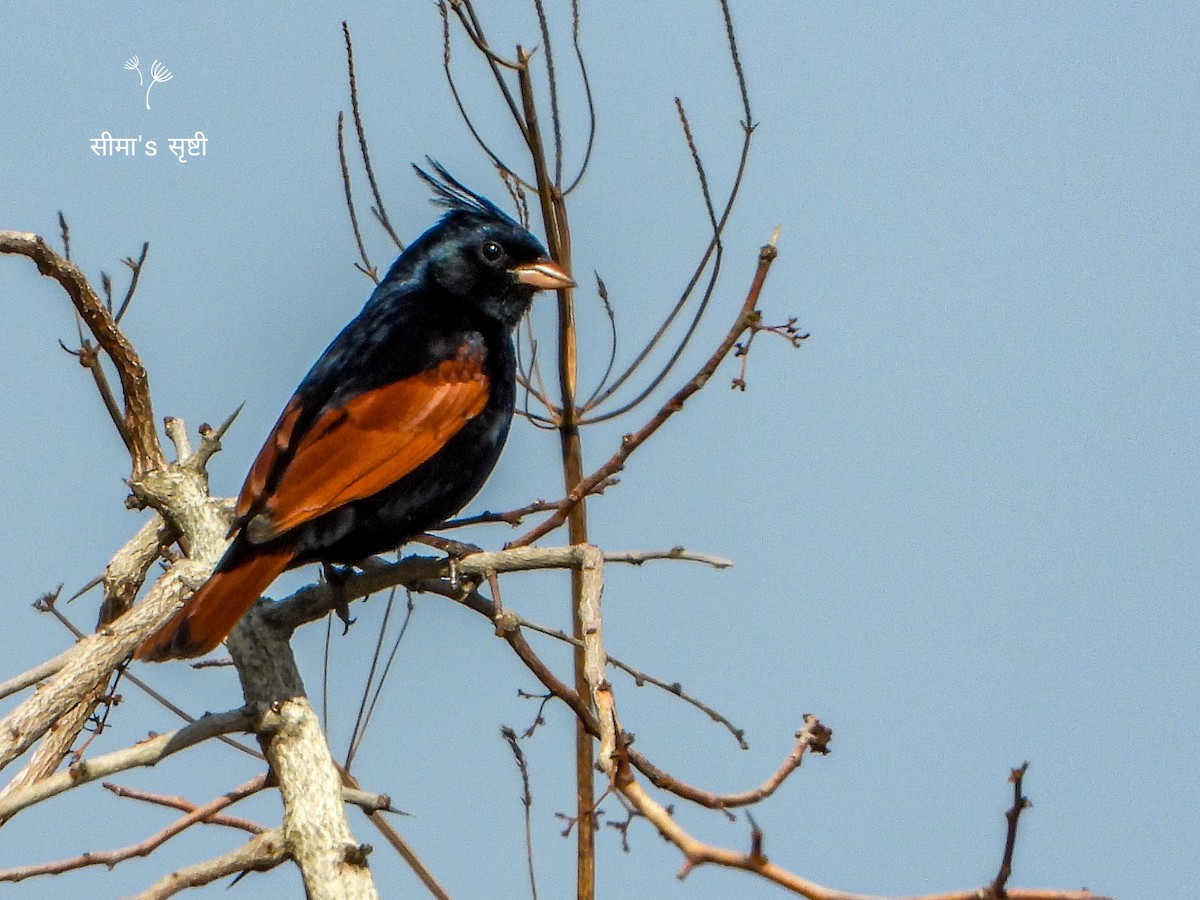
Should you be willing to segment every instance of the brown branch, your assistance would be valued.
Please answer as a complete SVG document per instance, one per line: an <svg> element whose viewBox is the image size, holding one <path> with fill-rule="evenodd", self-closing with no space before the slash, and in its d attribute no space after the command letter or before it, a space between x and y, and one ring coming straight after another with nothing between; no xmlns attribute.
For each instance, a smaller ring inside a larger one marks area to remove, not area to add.
<svg viewBox="0 0 1200 900"><path fill-rule="evenodd" d="M132 270L131 280L124 299L114 317L115 322L120 324L132 301L138 286L141 272L148 254L149 242L144 242L139 259L135 262L130 256L122 261Z"/></svg>
<svg viewBox="0 0 1200 900"><path fill-rule="evenodd" d="M533 0L542 39L542 51L545 62L552 122L552 132L554 140L554 170L553 184L561 189L563 161L563 144L561 118L558 95L558 87L550 32L543 0Z"/></svg>
<svg viewBox="0 0 1200 900"><path fill-rule="evenodd" d="M113 393L100 359L100 350L85 338L81 338L79 350L70 350L60 339L59 344L65 352L75 357L83 368L87 369L92 376L102 402L128 452L132 452L133 445L121 410Z"/></svg>
<svg viewBox="0 0 1200 900"><path fill-rule="evenodd" d="M1030 801L1022 795L1023 779L1030 764L1026 760L1020 767L1011 770L1009 781L1013 786L1013 806L1006 812L1007 829L1005 846L1000 867L991 887L994 896L1001 899L1007 897L1006 886L1011 875L1018 823L1022 811L1030 807Z"/></svg>
<svg viewBox="0 0 1200 900"><path fill-rule="evenodd" d="M524 65L523 61L514 62L495 53L489 46L483 33L481 24L470 0L449 0L449 4L459 18L463 28L478 49L492 66L496 74L497 80L504 86L497 69L501 67L519 72ZM514 118L519 118L515 112L515 104L505 90Z"/></svg>
<svg viewBox="0 0 1200 900"><path fill-rule="evenodd" d="M426 865L404 839L381 814L379 810L369 810L364 808L367 817L380 833L405 861L433 896L438 900L449 900L449 896ZM351 773L344 768L338 767L343 785L349 788L359 788L359 783Z"/></svg>
<svg viewBox="0 0 1200 900"><path fill-rule="evenodd" d="M129 787L106 781L102 783L103 787L118 797L137 800L154 805L163 806L190 813L199 808L197 804L178 796L169 796ZM266 831L266 828L254 822L237 817L213 814L203 818L203 823L247 831L252 834L260 834Z"/></svg>
<svg viewBox="0 0 1200 900"><path fill-rule="evenodd" d="M686 692L680 683L659 679L608 654L607 659L608 664L629 674L637 686L641 687L649 683L671 694L704 713L713 721L723 726L737 741L741 749L748 749L749 745L744 738L744 730L735 726L730 720L718 711ZM581 642L561 630L551 628L518 616L518 622L523 627L575 646L583 646ZM611 554L605 554L605 562L613 561Z"/></svg>
<svg viewBox="0 0 1200 900"><path fill-rule="evenodd" d="M524 518L534 513L539 512L549 511L557 508L557 502L537 500L529 504L506 512L495 513L488 511L472 516L448 520L435 528L436 531L460 528L485 523L505 523L515 527L523 522Z"/></svg>
<svg viewBox="0 0 1200 900"><path fill-rule="evenodd" d="M760 248L758 264L750 287L737 317L726 336L691 380L676 392L642 428L624 437L619 448L601 467L579 482L559 504L557 510L540 524L507 545L517 547L527 546L559 527L566 521L571 510L599 484L620 472L629 456L651 436L673 415L680 410L689 398L704 387L721 363L734 348L740 336L757 321L756 306L771 265L778 255L774 243L769 243Z"/></svg>
<svg viewBox="0 0 1200 900"><path fill-rule="evenodd" d="M344 113L339 110L337 128L337 140L339 160L343 183L343 190L346 201L353 233L362 263L355 263L355 267L368 276L373 282L378 283L378 272L369 260L363 242L353 198L349 169L345 152L344 131Z"/></svg>
<svg viewBox="0 0 1200 900"><path fill-rule="evenodd" d="M443 69L452 96L461 118L478 146L491 160L497 168L508 172L507 167L496 152L490 147L476 127L459 92L453 75L452 62L450 21L447 3L443 0L438 5L443 24ZM467 33L471 34L470 30L464 26Z"/></svg>
<svg viewBox="0 0 1200 900"><path fill-rule="evenodd" d="M517 734L510 726L502 726L500 734L509 747L518 768L522 783L522 798L527 868L530 882L531 898L538 900L533 849L531 816L532 798L527 760L518 742Z"/></svg>
<svg viewBox="0 0 1200 900"><path fill-rule="evenodd" d="M342 27L345 42L349 88L350 92L352 112L355 122L357 137L365 170L375 203L373 210L378 221L393 241L398 250L404 250L404 245L392 227L387 215L376 181L370 159L367 141L360 113L356 77L354 63L352 42L347 22L343 20Z"/></svg>
<svg viewBox="0 0 1200 900"><path fill-rule="evenodd" d="M582 180L588 169L594 145L596 130L596 116L589 75L580 42L580 0L572 0L572 43L581 78L588 115L588 135L582 161L575 177L563 191L564 197L572 193Z"/></svg>
<svg viewBox="0 0 1200 900"><path fill-rule="evenodd" d="M0 252L25 256L34 262L40 274L55 279L69 295L77 312L116 367L123 392L124 406L122 420L129 436L134 478L165 463L165 459L156 432L147 374L138 354L77 265L59 255L37 234L0 230Z"/></svg>
<svg viewBox="0 0 1200 900"><path fill-rule="evenodd" d="M128 859L147 856L167 841L191 826L245 797L262 790L266 784L267 776L261 775L243 785L234 789L202 806L195 807L191 812L155 834L136 844L106 852L88 852L72 858L4 870L0 870L0 882L9 881L14 882L41 875L52 875L96 865L103 865L111 868Z"/></svg>
<svg viewBox="0 0 1200 900"><path fill-rule="evenodd" d="M728 794L718 794L700 789L684 782L655 766L642 755L626 747L626 754L635 767L645 775L652 784L681 798L711 809L729 809L755 804L772 795L800 765L806 753L827 754L832 731L821 723L815 716L804 715L805 725L795 734L796 742L791 752L775 772L758 787L744 792Z"/></svg>

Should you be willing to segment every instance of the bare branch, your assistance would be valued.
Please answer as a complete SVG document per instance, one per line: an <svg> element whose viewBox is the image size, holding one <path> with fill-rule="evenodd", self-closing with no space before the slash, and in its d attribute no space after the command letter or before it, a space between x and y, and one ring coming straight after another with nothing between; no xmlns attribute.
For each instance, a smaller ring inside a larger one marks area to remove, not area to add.
<svg viewBox="0 0 1200 900"><path fill-rule="evenodd" d="M63 771L47 777L0 800L0 821L6 820L18 812L36 803L80 785L132 768L154 765L171 755L216 735L253 729L256 717L261 711L260 707L247 706L224 713L210 714L177 731L155 736L136 745L73 764Z"/></svg>
<svg viewBox="0 0 1200 900"><path fill-rule="evenodd" d="M533 0L542 38L542 49L546 67L554 144L554 173L553 182L555 186L562 188L563 148L562 130L558 94L558 87L550 32L543 0Z"/></svg>
<svg viewBox="0 0 1200 900"><path fill-rule="evenodd" d="M641 429L624 437L619 448L605 464L578 483L560 503L555 513L540 524L509 544L510 547L527 546L555 529L565 522L570 511L601 482L615 475L622 470L628 457L674 414L680 410L688 399L705 385L725 358L734 348L738 339L756 319L755 308L772 262L778 256L774 244L766 244L760 249L758 264L750 287L736 319L725 337L692 379L676 392Z"/></svg>
<svg viewBox="0 0 1200 900"><path fill-rule="evenodd" d="M387 215L376 181L370 159L367 141L359 107L357 84L354 63L352 42L347 22L343 20L342 27L345 41L348 77L352 111L360 150L365 170L375 203L373 210L380 224L391 238L398 250L404 250L404 245L392 227Z"/></svg>
<svg viewBox="0 0 1200 900"><path fill-rule="evenodd" d="M73 858L0 871L0 881L18 881L40 875L51 875L96 865L103 865L110 868L128 859L147 856L167 841L192 825L207 819L215 813L245 797L262 790L266 783L268 776L262 775L202 806L196 807L189 813L157 833L134 845L103 853L89 852Z"/></svg>
<svg viewBox="0 0 1200 900"><path fill-rule="evenodd" d="M275 829L254 837L240 848L208 861L184 868L169 874L130 900L165 900L188 888L204 886L224 877L252 871L268 871L290 858L281 829Z"/></svg>
<svg viewBox="0 0 1200 900"><path fill-rule="evenodd" d="M337 128L337 139L339 159L343 182L343 188L351 223L352 230L360 256L361 264L355 263L356 267L370 278L373 282L378 283L378 272L368 258L363 242L353 198L350 176L345 152L344 131L344 114L339 110Z"/></svg>
<svg viewBox="0 0 1200 900"><path fill-rule="evenodd" d="M404 839L381 814L379 810L368 811L364 808L368 818L380 833L406 862L436 900L450 900L449 896L426 865ZM343 785L350 788L358 788L358 782L351 773L339 767Z"/></svg>
<svg viewBox="0 0 1200 900"><path fill-rule="evenodd" d="M1007 824L1006 840L1001 865L991 887L993 894L998 898L1004 898L1006 894L1006 885L1011 876L1018 823L1021 813L1031 806L1030 801L1022 795L1023 780L1030 764L1026 760L1021 766L1012 770L1009 779L1013 786L1013 804L1006 814Z"/></svg>
<svg viewBox="0 0 1200 900"><path fill-rule="evenodd" d="M150 804L181 810L190 813L199 808L197 804L178 796L169 796L120 785L113 782L103 782L101 786L118 797L136 800ZM204 818L204 823L247 831L252 834L260 834L266 832L266 828L248 820L236 817L214 814ZM266 776L259 776L265 780Z"/></svg>
<svg viewBox="0 0 1200 900"><path fill-rule="evenodd" d="M42 238L35 234L0 230L0 252L25 256L33 261L42 275L55 279L69 295L78 313L103 349L113 361L117 369L124 396L123 420L131 441L130 449L135 477L164 463L163 453L154 429L155 418L150 397L147 374L139 356L77 265L54 252Z"/></svg>
<svg viewBox="0 0 1200 900"><path fill-rule="evenodd" d="M495 151L493 151L476 127L459 92L453 75L451 45L451 34L447 0L440 0L438 6L443 22L443 69L450 90L461 118L477 144L499 170L510 171ZM469 26L463 25L468 34L473 36Z"/></svg>
<svg viewBox="0 0 1200 900"><path fill-rule="evenodd" d="M12 677L0 683L0 700L21 691L51 676L60 670L71 655L69 650L64 652L18 675Z"/></svg>
<svg viewBox="0 0 1200 900"><path fill-rule="evenodd" d="M141 272L148 254L149 242L144 242L139 259L135 261L130 257L122 261L132 270L131 280L124 299L114 317L115 322L119 324L127 311L137 289Z"/></svg>
<svg viewBox="0 0 1200 900"><path fill-rule="evenodd" d="M525 836L527 868L530 882L531 898L538 900L532 838L532 822L531 818L532 796L527 762L524 754L520 747L515 731L507 726L502 726L501 733L515 759L522 782L522 799Z"/></svg>
<svg viewBox="0 0 1200 900"><path fill-rule="evenodd" d="M596 131L596 120L595 109L587 67L580 43L580 7L579 0L572 0L572 42L581 77L588 114L588 134L582 161L575 177L563 191L564 196L571 194L582 180L589 167Z"/></svg>

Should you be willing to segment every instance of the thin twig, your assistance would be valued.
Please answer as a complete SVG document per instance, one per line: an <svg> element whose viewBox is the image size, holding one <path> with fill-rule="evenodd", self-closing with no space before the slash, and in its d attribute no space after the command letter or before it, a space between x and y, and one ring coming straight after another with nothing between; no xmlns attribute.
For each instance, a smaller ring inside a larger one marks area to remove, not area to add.
<svg viewBox="0 0 1200 900"><path fill-rule="evenodd" d="M106 781L101 786L118 797L137 800L147 803L176 809L190 813L197 809L198 805L179 796L170 796L125 786ZM214 814L203 819L204 823L246 831L252 834L260 834L268 830L263 826L244 818ZM265 775L259 777L266 779Z"/></svg>
<svg viewBox="0 0 1200 900"><path fill-rule="evenodd" d="M473 120L467 111L454 79L452 67L451 35L447 0L442 0L438 6L443 22L443 69L447 82L461 119L468 129L476 143L498 168L508 169L497 153L490 147L476 127ZM470 34L470 29L465 29Z"/></svg>
<svg viewBox="0 0 1200 900"><path fill-rule="evenodd" d="M1000 900L1008 896L1006 892L1006 885L1012 873L1013 859L1019 819L1023 811L1031 806L1030 801L1022 795L1023 780L1030 763L1026 761L1019 767L1011 770L1009 780L1013 787L1013 804L1006 814L1007 826L1005 846L1000 867L991 887L994 896Z"/></svg>
<svg viewBox="0 0 1200 900"><path fill-rule="evenodd" d="M147 856L167 841L198 822L207 820L210 816L234 803L263 789L267 780L267 775L260 775L239 787L232 790L202 806L197 806L190 812L155 834L136 844L107 852L87 852L76 857L5 870L0 870L0 882L10 881L14 882L41 875L52 875L96 865L103 865L111 868L128 859Z"/></svg>
<svg viewBox="0 0 1200 900"><path fill-rule="evenodd" d="M709 268L709 277L686 331L674 348L666 363L635 397L612 410L587 418L589 424L615 418L636 407L661 384L673 369L692 339L707 309L719 278L724 252L722 237L726 220L718 220L707 177L682 101L677 97L675 101L685 139L693 162L713 235L678 300L655 332L623 373L589 402L592 408L614 394L641 366L670 328L691 297L705 270Z"/></svg>
<svg viewBox="0 0 1200 900"><path fill-rule="evenodd" d="M358 141L365 170L375 203L373 210L379 223L391 238L398 250L404 250L404 245L392 227L387 215L376 181L370 159L367 141L360 112L351 36L347 22L343 19L342 26L346 50L346 55L351 103Z"/></svg>
<svg viewBox="0 0 1200 900"><path fill-rule="evenodd" d="M58 213L58 219L60 227L60 234L64 250L63 254L65 259L71 260L70 243L70 231L69 226L61 209Z"/></svg>
<svg viewBox="0 0 1200 900"><path fill-rule="evenodd" d="M676 696L688 704L704 713L713 721L723 726L737 741L741 749L746 750L749 746L744 737L744 730L735 726L729 719L719 712L685 691L680 683L659 679L608 654L607 663L631 676L637 686L641 687L648 683ZM580 648L582 643L559 629L555 629L519 616L517 620L521 626Z"/></svg>
<svg viewBox="0 0 1200 900"><path fill-rule="evenodd" d="M514 527L522 522L526 516L538 512L548 511L557 508L557 502L538 500L513 510L497 513L486 511L476 515L449 520L436 527L437 531L466 527L479 524L503 522Z"/></svg>
<svg viewBox="0 0 1200 900"><path fill-rule="evenodd" d="M778 256L774 244L766 244L760 249L758 265L741 309L725 337L692 379L670 397L650 420L637 431L624 437L618 450L598 469L578 483L560 503L559 507L550 517L508 545L512 547L527 546L560 526L566 521L570 510L592 491L596 485L620 472L629 456L663 425L668 419L682 408L688 399L706 384L720 364L733 349L740 337L756 318L755 309L772 262Z"/></svg>
<svg viewBox="0 0 1200 900"><path fill-rule="evenodd" d="M117 323L121 322L130 305L138 286L141 272L148 254L149 242L144 242L139 259L135 262L130 256L122 261L132 270L131 280L124 299L114 317Z"/></svg>
<svg viewBox="0 0 1200 900"><path fill-rule="evenodd" d="M343 182L343 190L346 201L353 233L360 256L361 263L355 263L355 267L368 276L373 282L378 283L378 272L368 258L363 241L354 204L349 170L345 152L344 133L344 113L339 110L337 128L337 139L339 160Z"/></svg>
<svg viewBox="0 0 1200 900"><path fill-rule="evenodd" d="M399 647L407 632L415 609L411 594L407 592L406 611L399 631L387 656L385 664L371 693L372 681L379 656L381 645L395 597L395 588L390 592L384 619L379 630L379 639L373 654L371 668L363 690L363 704L353 730L350 748L348 752L345 767L349 769L367 731L392 665L397 657ZM371 692L369 703L366 696Z"/></svg>
<svg viewBox="0 0 1200 900"><path fill-rule="evenodd" d="M518 741L515 731L510 726L501 726L501 736L508 745L515 759L522 782L522 803L524 810L524 820L527 868L530 882L532 900L538 900L532 838L532 823L531 818L532 796L527 761Z"/></svg>
<svg viewBox="0 0 1200 900"><path fill-rule="evenodd" d="M580 0L572 0L572 40L576 58L580 72L588 115L588 134L582 161L575 177L562 193L566 196L573 192L580 183L588 170L596 133L596 114L587 67L580 43Z"/></svg>
<svg viewBox="0 0 1200 900"><path fill-rule="evenodd" d="M542 37L542 49L546 67L554 144L554 176L553 184L560 189L562 184L563 150L562 129L558 95L558 88L550 32L543 0L534 0L534 6L537 16Z"/></svg>

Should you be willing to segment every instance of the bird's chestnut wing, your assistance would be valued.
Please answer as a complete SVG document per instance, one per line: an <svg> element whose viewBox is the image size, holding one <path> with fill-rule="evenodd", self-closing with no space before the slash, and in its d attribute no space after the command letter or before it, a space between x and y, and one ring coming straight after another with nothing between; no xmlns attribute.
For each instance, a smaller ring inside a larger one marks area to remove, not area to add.
<svg viewBox="0 0 1200 900"><path fill-rule="evenodd" d="M488 404L489 380L483 366L483 351L464 343L456 356L419 373L357 395L342 404L324 411L301 435L296 433L302 410L297 397L289 403L250 471L237 503L235 522L244 523L248 538L255 543L267 542L339 506L374 495L402 478L430 458Z"/></svg>

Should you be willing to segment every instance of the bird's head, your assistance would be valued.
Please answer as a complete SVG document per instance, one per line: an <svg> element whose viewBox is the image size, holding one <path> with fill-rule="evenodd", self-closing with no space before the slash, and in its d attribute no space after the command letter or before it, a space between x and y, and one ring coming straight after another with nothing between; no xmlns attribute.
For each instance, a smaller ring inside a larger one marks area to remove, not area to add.
<svg viewBox="0 0 1200 900"><path fill-rule="evenodd" d="M439 177L435 178L417 167L418 174L435 190L435 202L450 209L445 216L420 239L427 257L428 272L441 288L454 297L472 305L511 329L527 310L535 292L574 286L572 279L548 254L537 238L484 197L469 190L451 176L442 166L431 160L430 164Z"/></svg>

